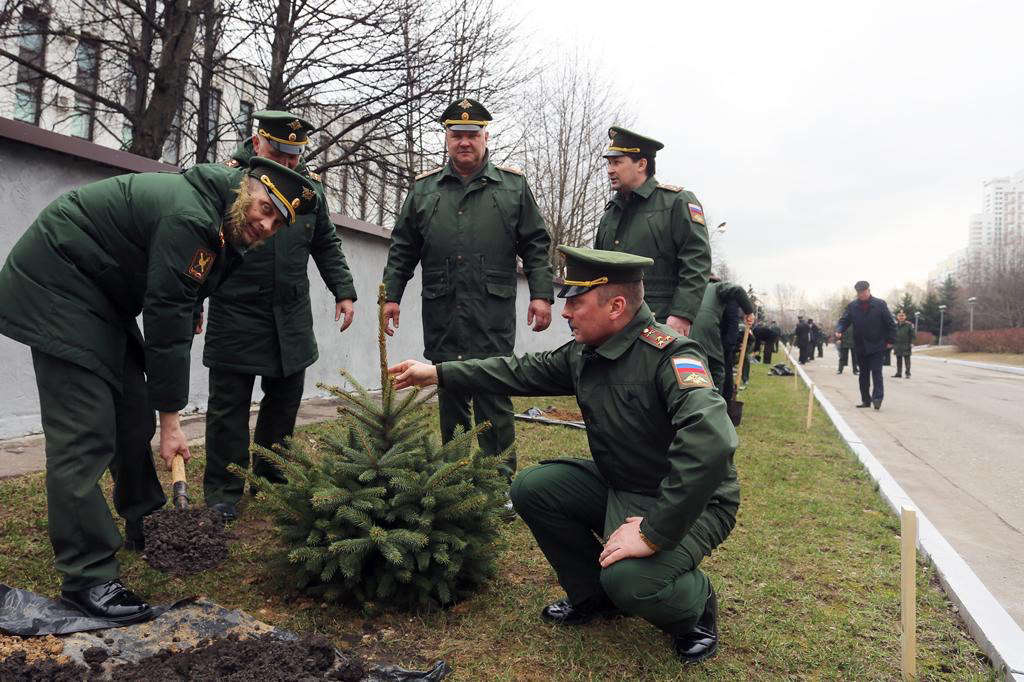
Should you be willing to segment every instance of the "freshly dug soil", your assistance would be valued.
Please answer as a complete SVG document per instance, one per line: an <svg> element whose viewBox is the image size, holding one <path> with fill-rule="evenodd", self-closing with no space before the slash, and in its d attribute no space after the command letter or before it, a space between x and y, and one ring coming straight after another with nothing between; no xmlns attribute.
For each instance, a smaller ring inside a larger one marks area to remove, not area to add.
<svg viewBox="0 0 1024 682"><path fill-rule="evenodd" d="M544 416L551 419L556 419L564 421L582 421L582 414L578 411L563 410L555 407L549 407L543 410Z"/></svg>
<svg viewBox="0 0 1024 682"><path fill-rule="evenodd" d="M26 661L30 663L37 660L61 657L61 663L69 659L62 657L64 646L60 639L52 635L32 637L23 637L0 634L0 662L17 653L22 652L26 655ZM0 680L6 679L0 675Z"/></svg>
<svg viewBox="0 0 1024 682"><path fill-rule="evenodd" d="M217 511L205 507L184 510L168 509L158 511L144 518L145 548L144 557L149 565L160 571L178 576L185 576L214 568L228 557L227 540L222 517Z"/></svg>
<svg viewBox="0 0 1024 682"><path fill-rule="evenodd" d="M110 670L110 679L116 682L244 682L254 681L279 682L298 680L336 680L356 682L366 676L366 669L359 659L336 656L333 644L321 637L310 636L292 641L282 641L271 635L248 639L239 639L234 635L203 644L185 653L167 650L133 664L118 666ZM0 680L29 681L75 682L94 678L108 653L99 646L85 652L94 670L71 663L61 664L52 660L27 663L24 652L16 653L0 663Z"/></svg>

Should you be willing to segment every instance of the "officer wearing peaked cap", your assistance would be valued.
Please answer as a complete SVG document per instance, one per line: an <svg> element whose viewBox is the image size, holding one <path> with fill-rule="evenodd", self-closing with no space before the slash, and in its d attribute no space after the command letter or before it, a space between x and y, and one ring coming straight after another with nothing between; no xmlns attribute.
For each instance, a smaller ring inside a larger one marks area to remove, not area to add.
<svg viewBox="0 0 1024 682"><path fill-rule="evenodd" d="M609 128L609 144L604 154L608 164L608 175L614 195L607 205L593 245L599 249L628 252L653 258L654 264L647 269L645 278L646 300L657 320L686 335L699 310L711 267L710 245L703 208L694 194L678 186L660 184L655 178L655 156L665 146L660 142L617 126Z"/></svg>
<svg viewBox="0 0 1024 682"><path fill-rule="evenodd" d="M739 503L739 487L732 459L738 441L723 399L714 390L701 345L656 322L644 299L643 278L653 259L626 253L558 246L565 259L565 275L559 295L567 300L562 314L573 330L574 340L552 351L507 357L426 364L408 360L391 368L397 387L437 384L441 389L476 390L524 395L575 395L585 420L592 459L556 459L525 469L516 476L510 492L516 510L529 527L568 596L541 611L543 620L563 626L580 625L600 615L619 611L642 617L670 634L676 654L687 664L713 656L717 647L717 601L709 580L697 565L731 533Z"/></svg>
<svg viewBox="0 0 1024 682"><path fill-rule="evenodd" d="M240 146L225 164L230 167L271 160L294 169L309 184L305 193L318 201L317 209L298 218L293 229L277 234L261 248L253 251L231 279L211 297L203 360L209 371L210 394L206 424L206 465L203 478L205 501L229 520L237 516L236 504L243 494L244 481L227 470L232 463L248 469L250 462L249 415L254 384L258 375L263 393L253 438L256 444L268 449L292 435L305 384L305 369L319 358L313 327L308 264L311 255L323 281L335 299L335 321L345 316L340 328L343 332L352 321L356 294L340 238L330 216L320 177L305 166L301 157L315 128L309 121L285 111L266 110L255 112L256 130L252 137ZM281 480L280 474L261 458L255 455L254 472L271 480Z"/></svg>
<svg viewBox="0 0 1024 682"><path fill-rule="evenodd" d="M120 582L116 554L123 541L98 483L108 467L114 480L113 501L118 514L125 519L126 549L143 550L142 518L166 503L154 466L150 442L155 432L154 410L160 413L160 455L169 466L175 455L191 456L177 416L187 403L194 303L222 283L247 251L316 206L316 196L306 179L272 161L261 159L242 169L218 164L201 164L179 174L143 173L117 176L86 185L60 196L44 209L12 248L0 273L0 333L31 347L46 445L46 480L49 532L65 600L89 615L124 623L146 620L153 614L148 605ZM145 339L134 321L141 312L145 325Z"/></svg>
<svg viewBox="0 0 1024 682"><path fill-rule="evenodd" d="M550 324L553 297L552 274L548 258L550 239L542 216L525 177L520 170L492 164L487 151L487 128L493 117L479 101L463 97L448 106L438 119L444 127L449 163L419 176L407 196L394 228L384 276L387 302L384 309L388 335L398 327L401 299L418 263L422 269L422 311L425 357L433 362L511 355L516 335L516 258L521 257L530 293L526 323L541 332ZM489 454L507 453L504 460L510 477L516 466L512 404L507 395L465 387L460 390L442 388L438 394L442 438L451 440L457 427L470 428L470 402L476 422L491 421L491 428L479 434L479 446Z"/></svg>

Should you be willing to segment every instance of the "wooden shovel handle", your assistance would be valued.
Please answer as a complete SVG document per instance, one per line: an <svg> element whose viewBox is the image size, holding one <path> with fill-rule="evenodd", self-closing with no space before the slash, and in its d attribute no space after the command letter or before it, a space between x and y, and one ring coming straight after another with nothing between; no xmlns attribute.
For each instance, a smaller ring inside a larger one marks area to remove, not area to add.
<svg viewBox="0 0 1024 682"><path fill-rule="evenodd" d="M186 480L185 466L183 458L180 454L176 454L172 460L172 482L176 483L180 482L184 483Z"/></svg>

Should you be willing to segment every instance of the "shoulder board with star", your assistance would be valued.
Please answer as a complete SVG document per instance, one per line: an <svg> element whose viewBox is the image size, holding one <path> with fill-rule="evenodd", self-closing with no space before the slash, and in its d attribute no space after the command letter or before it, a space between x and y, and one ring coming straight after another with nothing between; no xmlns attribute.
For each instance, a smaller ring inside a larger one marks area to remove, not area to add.
<svg viewBox="0 0 1024 682"><path fill-rule="evenodd" d="M415 180L419 180L430 176L439 172L444 169L442 167L438 167L431 170L423 172L419 174L415 177Z"/></svg>
<svg viewBox="0 0 1024 682"><path fill-rule="evenodd" d="M676 338L674 335L664 332L653 326L647 326L641 333L640 338L647 343L661 350L670 345Z"/></svg>
<svg viewBox="0 0 1024 682"><path fill-rule="evenodd" d="M239 162L233 158L229 158L222 163L226 166L233 168L239 167Z"/></svg>
<svg viewBox="0 0 1024 682"><path fill-rule="evenodd" d="M673 185L658 183L656 188L663 189L669 191L678 193L683 191L685 187Z"/></svg>
<svg viewBox="0 0 1024 682"><path fill-rule="evenodd" d="M509 166L495 166L500 170L511 173L517 175L523 176L524 172L521 169Z"/></svg>
<svg viewBox="0 0 1024 682"><path fill-rule="evenodd" d="M320 174L315 172L309 171L307 174L310 179L316 182L322 183L322 178Z"/></svg>

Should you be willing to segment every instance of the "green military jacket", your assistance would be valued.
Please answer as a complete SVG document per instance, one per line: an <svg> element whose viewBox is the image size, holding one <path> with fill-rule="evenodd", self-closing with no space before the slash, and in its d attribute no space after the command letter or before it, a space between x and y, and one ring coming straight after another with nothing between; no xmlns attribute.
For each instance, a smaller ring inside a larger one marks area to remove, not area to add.
<svg viewBox="0 0 1024 682"><path fill-rule="evenodd" d="M656 262L644 271L645 299L659 322L664 322L670 314L694 321L698 313L711 268L710 245L702 207L694 194L679 187L659 184L652 175L625 200L617 193L609 202L599 225L594 245L598 249L627 252L652 258Z"/></svg>
<svg viewBox="0 0 1024 682"><path fill-rule="evenodd" d="M908 321L897 322L893 350L896 355L906 356L911 354L912 347L916 338L916 333L913 325Z"/></svg>
<svg viewBox="0 0 1024 682"><path fill-rule="evenodd" d="M840 348L852 350L855 346L855 327L851 324L842 332L842 336L840 340Z"/></svg>
<svg viewBox="0 0 1024 682"><path fill-rule="evenodd" d="M176 412L187 405L194 308L196 301L212 292L243 255L222 240L222 219L245 172L218 164L202 164L182 173L144 173L111 177L66 193L45 208L12 249L0 274L0 332L32 347L94 371L121 391L123 366L129 336L144 345L148 392L154 410ZM145 340L134 320L142 312Z"/></svg>
<svg viewBox="0 0 1024 682"><path fill-rule="evenodd" d="M552 351L509 357L442 363L438 368L439 386L458 390L515 395L575 395L585 422L593 462L611 490L609 502L645 518L640 530L662 549L671 549L687 535L696 546L687 548L697 561L725 538L733 526L739 503L739 487L732 458L739 441L721 396L714 391L709 377L682 379L675 360L705 360L699 344L656 322L645 304L625 328L596 349L572 341Z"/></svg>
<svg viewBox="0 0 1024 682"><path fill-rule="evenodd" d="M249 251L243 264L210 299L203 362L207 367L263 376L277 377L290 376L317 361L318 350L314 334L307 267L311 254L325 284L336 300L357 299L353 280L342 249L342 242L332 221L319 176L301 166L296 170L310 178L317 190L319 202L316 213L298 216L295 223L281 230L262 245ZM253 153L250 139L239 147L226 166L246 166Z"/></svg>
<svg viewBox="0 0 1024 682"><path fill-rule="evenodd" d="M384 276L388 301L399 302L418 262L422 268L422 315L426 358L433 361L491 357L512 353L515 338L516 256L521 258L532 298L553 301L552 271L549 262L550 237L525 177L517 170L496 166L486 159L482 169L465 185L450 164L419 176L409 193L394 228Z"/></svg>
<svg viewBox="0 0 1024 682"><path fill-rule="evenodd" d="M746 290L741 286L727 282L713 282L708 284L704 292L700 308L693 322L689 338L701 344L709 359L720 363L724 362L724 350L722 345L721 322L727 304L734 299L745 314L753 313L754 309Z"/></svg>

